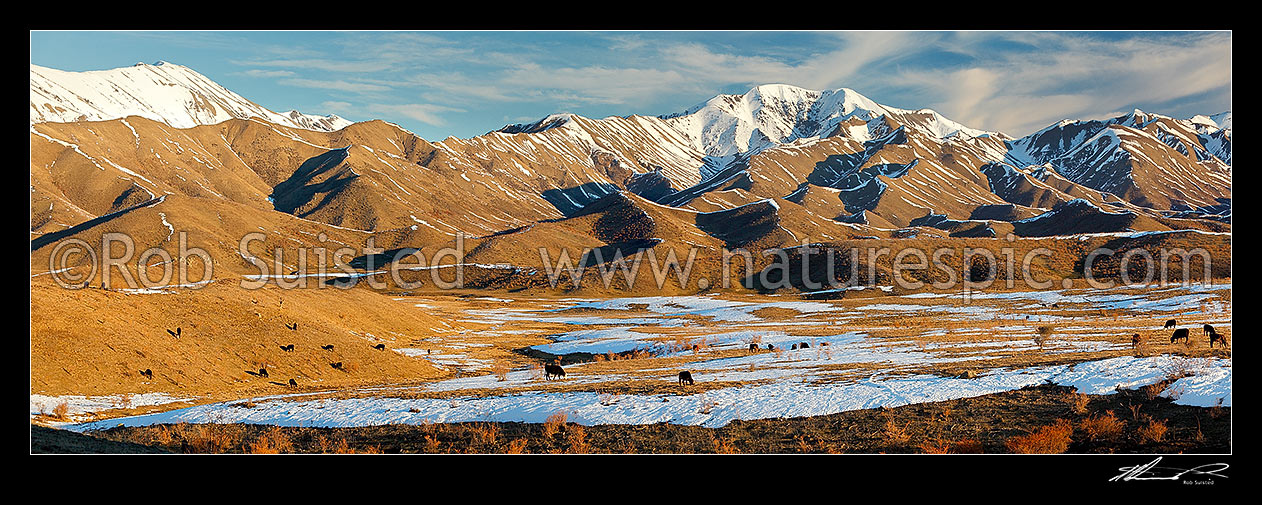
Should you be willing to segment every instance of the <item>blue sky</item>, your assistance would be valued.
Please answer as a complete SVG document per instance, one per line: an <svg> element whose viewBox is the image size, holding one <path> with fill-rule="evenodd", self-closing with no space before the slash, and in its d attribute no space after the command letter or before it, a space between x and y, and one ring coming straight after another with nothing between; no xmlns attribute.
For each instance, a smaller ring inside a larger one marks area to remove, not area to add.
<svg viewBox="0 0 1262 505"><path fill-rule="evenodd" d="M355 121L385 118L429 140L480 135L509 123L530 122L551 113L568 112L590 117L667 114L683 110L720 93L743 93L756 84L785 83L818 90L848 87L884 105L910 109L931 108L970 127L1025 135L1061 119L1090 119L1114 116L1135 108L1179 117L1222 112L1231 109L1231 32L984 32L606 31L348 31L140 31L118 32L31 31L31 64L72 71L99 70L161 60L187 66L271 110L339 115Z"/></svg>

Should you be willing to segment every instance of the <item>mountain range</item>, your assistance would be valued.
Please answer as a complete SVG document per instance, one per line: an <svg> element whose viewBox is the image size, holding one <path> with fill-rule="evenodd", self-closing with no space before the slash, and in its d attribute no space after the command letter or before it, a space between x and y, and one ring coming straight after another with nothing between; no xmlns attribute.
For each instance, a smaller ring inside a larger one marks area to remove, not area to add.
<svg viewBox="0 0 1262 505"><path fill-rule="evenodd" d="M967 127L930 109L906 110L879 104L850 89L816 91L783 84L760 85L740 95L720 95L673 115L593 118L557 113L532 123L508 125L476 137L428 141L384 120L354 123L338 117L269 111L183 66L163 63L92 72L67 72L31 65L31 239L40 246L62 236L93 238L111 229L124 229L156 245L171 242L173 229L190 230L198 244L233 257L242 232L263 230L269 234L264 250L321 235L357 246L369 235L382 247L435 247L452 243L457 233L470 237L470 263L538 264L537 245L578 249L641 243L631 251L657 247L774 247L862 238L1050 236L1084 233L1189 229L1231 231L1231 113L1180 119L1136 110L1107 120L1065 120L1021 138ZM244 259L229 271L255 271ZM33 244L33 268L44 259Z"/></svg>

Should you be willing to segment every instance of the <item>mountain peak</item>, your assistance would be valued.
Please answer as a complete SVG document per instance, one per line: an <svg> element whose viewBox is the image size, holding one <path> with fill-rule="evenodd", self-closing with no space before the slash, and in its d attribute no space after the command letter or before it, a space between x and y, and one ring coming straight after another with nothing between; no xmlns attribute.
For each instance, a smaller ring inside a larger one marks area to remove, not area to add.
<svg viewBox="0 0 1262 505"><path fill-rule="evenodd" d="M129 67L83 72L63 71L31 64L30 92L31 100L31 123L47 122L101 121L133 116L139 116L162 122L177 128L219 123L230 119L260 118L280 125L320 131L334 131L352 123L334 116L310 116L303 114L280 114L267 109L225 88L190 68L160 60L153 64L139 63Z"/></svg>

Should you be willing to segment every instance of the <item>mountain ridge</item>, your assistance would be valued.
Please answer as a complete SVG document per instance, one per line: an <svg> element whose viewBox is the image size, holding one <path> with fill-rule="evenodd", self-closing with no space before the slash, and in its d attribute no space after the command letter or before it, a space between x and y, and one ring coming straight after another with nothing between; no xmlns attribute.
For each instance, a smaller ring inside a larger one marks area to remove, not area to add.
<svg viewBox="0 0 1262 505"><path fill-rule="evenodd" d="M352 123L334 115L321 116L305 114L292 110L282 113L271 111L227 89L188 67L160 61L155 64L138 63L129 67L83 72L69 72L31 64L31 123L93 121L139 116L160 121L177 128L214 124L233 118L257 117L278 124L319 131L335 131Z"/></svg>

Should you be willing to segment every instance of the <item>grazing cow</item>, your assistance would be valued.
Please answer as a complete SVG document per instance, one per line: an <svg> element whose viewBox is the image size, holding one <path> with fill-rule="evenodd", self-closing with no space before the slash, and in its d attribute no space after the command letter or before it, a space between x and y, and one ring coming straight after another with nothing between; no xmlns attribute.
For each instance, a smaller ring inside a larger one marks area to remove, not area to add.
<svg viewBox="0 0 1262 505"><path fill-rule="evenodd" d="M1209 335L1210 339L1210 347L1212 348L1216 341L1220 342L1221 346L1225 348L1228 343L1227 337L1218 333L1211 331Z"/></svg>
<svg viewBox="0 0 1262 505"><path fill-rule="evenodd" d="M385 350L386 346L382 343L383 344L378 344L372 347L375 349L380 350Z"/></svg>
<svg viewBox="0 0 1262 505"><path fill-rule="evenodd" d="M803 342L799 344L799 349L803 349L810 348L810 346L807 342Z"/></svg>
<svg viewBox="0 0 1262 505"><path fill-rule="evenodd" d="M173 332L171 330L167 329L166 331L173 337L177 338L177 339L181 336L182 328L178 327L177 326L177 330Z"/></svg>
<svg viewBox="0 0 1262 505"><path fill-rule="evenodd" d="M296 332L297 326L296 322L295 322L291 324L293 325L286 323L285 326L289 329L290 329Z"/></svg>
<svg viewBox="0 0 1262 505"><path fill-rule="evenodd" d="M258 375L262 377L267 378L269 375L267 371L264 366L264 368L260 368L258 372Z"/></svg>
<svg viewBox="0 0 1262 505"><path fill-rule="evenodd" d="M1137 333L1133 335L1131 339L1132 347L1137 349L1140 344L1141 344L1142 340L1141 335Z"/></svg>
<svg viewBox="0 0 1262 505"><path fill-rule="evenodd" d="M293 352L295 348L295 344L290 344L288 345L280 346L281 350L285 351L286 352Z"/></svg>
<svg viewBox="0 0 1262 505"><path fill-rule="evenodd" d="M1187 328L1180 328L1175 330L1169 342L1173 343L1181 339L1186 342L1190 341L1189 332Z"/></svg>
<svg viewBox="0 0 1262 505"><path fill-rule="evenodd" d="M1204 334L1213 334L1216 332L1213 326L1209 324L1204 324L1203 329Z"/></svg>
<svg viewBox="0 0 1262 505"><path fill-rule="evenodd" d="M768 344L767 349L773 351L775 350L775 348L773 344Z"/></svg>
<svg viewBox="0 0 1262 505"><path fill-rule="evenodd" d="M297 384L295 380L291 378L289 381L289 386L292 387L297 387Z"/></svg>
<svg viewBox="0 0 1262 505"><path fill-rule="evenodd" d="M335 362L330 364L332 368L341 370L343 369L342 364L343 366L342 362Z"/></svg>
<svg viewBox="0 0 1262 505"><path fill-rule="evenodd" d="M830 343L826 341L821 343L820 342L820 346L829 346L830 344Z"/></svg>
<svg viewBox="0 0 1262 505"><path fill-rule="evenodd" d="M322 349L325 350L331 351L334 350L334 345L330 344L328 345L321 346Z"/></svg>
<svg viewBox="0 0 1262 505"><path fill-rule="evenodd" d="M152 380L153 376L151 369L146 369L144 370L139 372L141 376L142 375Z"/></svg>
<svg viewBox="0 0 1262 505"><path fill-rule="evenodd" d="M694 383L693 379L689 371L681 371L678 375L678 381L680 385L693 385Z"/></svg>
<svg viewBox="0 0 1262 505"><path fill-rule="evenodd" d="M798 348L798 344L792 344L790 350L797 350Z"/></svg>
<svg viewBox="0 0 1262 505"><path fill-rule="evenodd" d="M560 365L551 364L547 364L545 367L545 380L550 379L554 377L559 378L565 377L566 373Z"/></svg>
<svg viewBox="0 0 1262 505"><path fill-rule="evenodd" d="M755 343L750 343L749 346L748 350L751 352L757 351L759 346Z"/></svg>
<svg viewBox="0 0 1262 505"><path fill-rule="evenodd" d="M1177 323L1175 319L1170 319L1165 322L1164 328L1170 328L1174 327L1178 324Z"/></svg>

